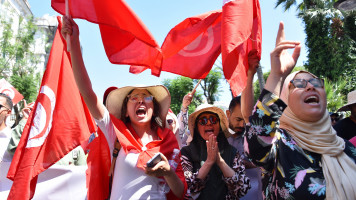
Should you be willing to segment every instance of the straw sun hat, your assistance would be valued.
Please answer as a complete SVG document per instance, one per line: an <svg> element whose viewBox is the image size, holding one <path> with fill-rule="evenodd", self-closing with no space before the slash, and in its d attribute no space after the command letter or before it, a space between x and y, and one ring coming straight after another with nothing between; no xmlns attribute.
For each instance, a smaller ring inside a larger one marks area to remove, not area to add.
<svg viewBox="0 0 356 200"><path fill-rule="evenodd" d="M337 111L337 112L344 111L348 111L350 110L349 106L353 104L356 104L356 90L353 91L348 93L347 98L348 101L347 104L346 104Z"/></svg>
<svg viewBox="0 0 356 200"><path fill-rule="evenodd" d="M161 109L159 117L163 120L165 120L171 102L171 98L170 94L168 90L165 86L161 85L146 86L140 85L136 85L138 86L128 86L120 88L114 88L112 87L108 88L106 92L104 93L104 100L106 100L105 104L109 112L117 118L120 119L121 117L121 113L122 105L125 99L132 90L137 89L145 89L153 96L160 106ZM107 96L105 96L106 93Z"/></svg>
<svg viewBox="0 0 356 200"><path fill-rule="evenodd" d="M230 137L231 135L228 130L228 121L226 116L223 110L215 106L208 104L203 104L199 106L198 106L194 112L189 116L188 123L188 127L192 138L193 138L194 132L194 128L196 120L199 115L204 112L210 112L218 115L220 123L221 128L224 133L226 138Z"/></svg>

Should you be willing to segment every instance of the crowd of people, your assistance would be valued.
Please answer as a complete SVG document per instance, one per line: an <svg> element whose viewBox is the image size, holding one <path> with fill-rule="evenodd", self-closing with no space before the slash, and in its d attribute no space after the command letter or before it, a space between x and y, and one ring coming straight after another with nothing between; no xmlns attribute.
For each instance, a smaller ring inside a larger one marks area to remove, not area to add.
<svg viewBox="0 0 356 200"><path fill-rule="evenodd" d="M63 17L62 35L70 35L73 74L80 92L99 128L98 137L104 137L112 153L111 188L110 199L282 199L356 199L356 185L353 181L356 177L356 91L348 93L348 103L335 113L329 113L326 108L326 98L323 80L308 71L292 71L298 59L301 47L299 42L286 40L284 33L284 23L280 23L275 48L271 53L271 72L257 102L254 102L253 79L259 61L253 55L249 56L249 69L247 73L247 85L241 96L233 97L226 112L215 105L203 104L197 107L193 113L188 114L188 109L194 97L194 90L183 97L181 111L176 116L170 108L171 99L169 91L162 85L147 86L139 85L119 88L111 87L105 92L103 102L94 93L82 56L79 38L79 27L70 17ZM33 103L26 105L22 112L23 118L18 126L12 129L6 126L5 121L10 114L13 106L10 97L0 93L0 161L10 161L21 136L21 131L28 116L33 107ZM81 150L70 154L77 158L80 153L84 159L77 159L78 163L85 164L85 155ZM340 111L351 111L351 116L341 119ZM294 48L292 55L286 51ZM65 164L75 162L63 160Z"/></svg>

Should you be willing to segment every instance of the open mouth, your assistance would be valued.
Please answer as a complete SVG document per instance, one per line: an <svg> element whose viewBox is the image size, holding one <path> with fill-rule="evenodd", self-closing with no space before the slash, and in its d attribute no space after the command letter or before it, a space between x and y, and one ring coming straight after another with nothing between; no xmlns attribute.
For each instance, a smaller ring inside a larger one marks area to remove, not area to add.
<svg viewBox="0 0 356 200"><path fill-rule="evenodd" d="M139 107L136 111L136 115L140 117L142 117L146 115L146 109L142 107Z"/></svg>
<svg viewBox="0 0 356 200"><path fill-rule="evenodd" d="M304 100L305 103L315 105L315 104L319 104L319 98L317 96L313 95L308 97Z"/></svg>
<svg viewBox="0 0 356 200"><path fill-rule="evenodd" d="M213 134L214 132L214 130L212 129L209 129L205 130L205 133L208 134Z"/></svg>

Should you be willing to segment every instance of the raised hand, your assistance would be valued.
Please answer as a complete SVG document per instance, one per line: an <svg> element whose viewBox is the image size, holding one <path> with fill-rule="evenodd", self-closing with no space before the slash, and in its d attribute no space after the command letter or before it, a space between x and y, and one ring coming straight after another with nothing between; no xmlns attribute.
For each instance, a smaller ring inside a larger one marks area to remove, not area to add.
<svg viewBox="0 0 356 200"><path fill-rule="evenodd" d="M219 151L218 146L218 144L216 140L216 136L212 135L210 135L208 141L206 141L207 151L207 158L206 162L209 162L207 163L212 164L216 162Z"/></svg>
<svg viewBox="0 0 356 200"><path fill-rule="evenodd" d="M296 64L300 54L301 46L299 41L295 41L285 40L284 26L283 22L280 22L279 28L276 40L276 46L274 50L270 53L271 61L271 74L274 73L272 74L278 75L285 78L292 70ZM288 52L287 49L291 49L294 48L293 54L291 56Z"/></svg>

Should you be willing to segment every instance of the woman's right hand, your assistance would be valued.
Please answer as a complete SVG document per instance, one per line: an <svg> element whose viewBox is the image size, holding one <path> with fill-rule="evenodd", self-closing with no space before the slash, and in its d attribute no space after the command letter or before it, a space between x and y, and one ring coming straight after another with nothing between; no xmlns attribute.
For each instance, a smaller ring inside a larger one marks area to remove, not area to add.
<svg viewBox="0 0 356 200"><path fill-rule="evenodd" d="M62 19L62 28L61 33L64 38L65 38L67 34L71 36L71 40L75 39L79 39L79 30L78 26L72 18L67 16L63 16Z"/></svg>
<svg viewBox="0 0 356 200"><path fill-rule="evenodd" d="M209 136L209 140L207 142L206 140L207 152L207 158L206 163L213 165L217 160L219 150L218 148L218 144L216 140L216 136L214 136L213 134Z"/></svg>

